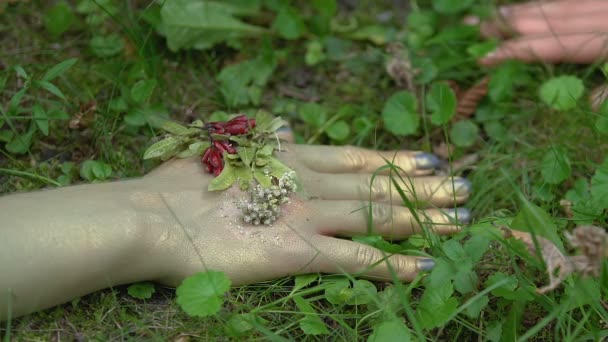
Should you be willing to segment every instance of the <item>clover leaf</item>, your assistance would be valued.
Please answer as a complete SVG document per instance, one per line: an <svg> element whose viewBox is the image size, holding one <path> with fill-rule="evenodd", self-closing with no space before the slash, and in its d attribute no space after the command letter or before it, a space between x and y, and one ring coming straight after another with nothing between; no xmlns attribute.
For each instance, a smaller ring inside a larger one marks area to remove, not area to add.
<svg viewBox="0 0 608 342"><path fill-rule="evenodd" d="M569 75L552 78L542 84L539 94L542 100L551 107L558 110L567 110L575 108L579 99L583 95L584 87L582 80L574 76L570 76Z"/></svg>
<svg viewBox="0 0 608 342"><path fill-rule="evenodd" d="M210 270L205 272L201 272L184 279L182 283L176 290L177 297L176 302L188 315L192 316L203 317L213 315L219 311L223 303L223 295L230 289L231 283L230 279L222 272Z"/></svg>
<svg viewBox="0 0 608 342"><path fill-rule="evenodd" d="M151 298L152 294L155 293L155 287L153 283L149 282L141 282L130 285L127 290L130 296L139 299L147 299Z"/></svg>
<svg viewBox="0 0 608 342"><path fill-rule="evenodd" d="M406 136L415 134L418 129L420 121L420 117L417 111L417 104L416 97L411 93L407 91L399 91L390 97L385 104L382 113L382 115L386 129L396 135Z"/></svg>

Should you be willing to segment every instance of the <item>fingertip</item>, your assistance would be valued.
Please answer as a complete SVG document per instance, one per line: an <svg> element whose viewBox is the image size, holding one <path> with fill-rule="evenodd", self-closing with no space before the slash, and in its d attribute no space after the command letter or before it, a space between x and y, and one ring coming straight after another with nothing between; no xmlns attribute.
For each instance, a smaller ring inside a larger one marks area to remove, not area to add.
<svg viewBox="0 0 608 342"><path fill-rule="evenodd" d="M426 272L430 271L435 267L435 263L434 259L430 258L419 258L421 259L417 259L416 264L418 270L421 271L426 271Z"/></svg>

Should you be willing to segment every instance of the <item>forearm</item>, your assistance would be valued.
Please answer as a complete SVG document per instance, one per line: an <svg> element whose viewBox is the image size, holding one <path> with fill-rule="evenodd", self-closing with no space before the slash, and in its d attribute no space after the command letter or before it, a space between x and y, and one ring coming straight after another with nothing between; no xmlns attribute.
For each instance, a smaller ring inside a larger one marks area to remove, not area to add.
<svg viewBox="0 0 608 342"><path fill-rule="evenodd" d="M145 195L138 191L139 180L109 183L74 186L54 190L12 195L0 197L0 321L6 319L10 309L13 317L59 304L100 289L120 284L158 277L154 261L148 258L147 231L154 214L149 215L141 210L141 201L145 201Z"/></svg>

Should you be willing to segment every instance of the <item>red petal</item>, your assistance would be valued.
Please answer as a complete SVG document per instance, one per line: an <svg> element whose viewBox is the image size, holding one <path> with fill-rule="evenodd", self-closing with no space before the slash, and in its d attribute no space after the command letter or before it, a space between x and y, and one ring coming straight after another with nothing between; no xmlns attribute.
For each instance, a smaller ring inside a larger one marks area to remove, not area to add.
<svg viewBox="0 0 608 342"><path fill-rule="evenodd" d="M252 128L256 127L256 119L252 118L253 119L249 119L249 126Z"/></svg>
<svg viewBox="0 0 608 342"><path fill-rule="evenodd" d="M224 141L222 141L222 144L225 149L227 153L232 154L233 154L237 153L236 149L228 142Z"/></svg>
<svg viewBox="0 0 608 342"><path fill-rule="evenodd" d="M201 162L207 162L209 160L209 156L211 152L211 147L210 147L206 149L203 155L201 160L203 161Z"/></svg>
<svg viewBox="0 0 608 342"><path fill-rule="evenodd" d="M228 124L240 122L247 122L247 116L245 115L240 115L228 121Z"/></svg>
<svg viewBox="0 0 608 342"><path fill-rule="evenodd" d="M249 130L249 128L246 123L233 123L226 126L226 132L227 132L233 135L237 135L246 134Z"/></svg>
<svg viewBox="0 0 608 342"><path fill-rule="evenodd" d="M217 140L213 142L214 147L222 153L227 151L225 147L222 143L224 142L220 141L217 141Z"/></svg>

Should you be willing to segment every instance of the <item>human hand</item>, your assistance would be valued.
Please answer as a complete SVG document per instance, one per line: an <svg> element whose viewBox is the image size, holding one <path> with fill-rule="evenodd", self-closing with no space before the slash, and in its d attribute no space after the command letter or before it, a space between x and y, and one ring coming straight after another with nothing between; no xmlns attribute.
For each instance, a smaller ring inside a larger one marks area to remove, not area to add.
<svg viewBox="0 0 608 342"><path fill-rule="evenodd" d="M439 234L453 233L459 229L455 217L461 222L468 221L470 214L465 208L453 209L454 205L464 203L470 194L470 183L462 178L449 179L431 175L438 162L435 156L420 152L379 152L351 147L314 146L283 144L278 156L283 162L295 170L307 196L292 196L291 203L284 205L283 216L270 226L253 226L242 221L236 202L248 194L235 188L220 192L207 192L207 186L213 177L204 172L198 158L172 160L164 164L143 179L141 185L149 194L158 193L158 197L142 196L140 210L149 211L152 228L149 249L156 251L160 257L153 257L160 272L158 281L175 287L184 277L208 269L224 271L236 286L290 275L319 272L361 274L368 278L392 280L392 273L400 280L412 280L419 271L429 270L434 264L431 258L400 255L388 255L367 245L339 238L368 234L367 213L369 200L372 200L373 233L392 239L401 239L422 231L412 212L403 206L398 193L387 174L377 176L370 189L372 175L376 169L386 164L383 157L402 168L404 182L398 181L410 200L425 201L429 208L415 211L422 223Z"/></svg>
<svg viewBox="0 0 608 342"><path fill-rule="evenodd" d="M550 63L568 62L573 63L587 63L600 62L608 58L608 1L602 0L562 0L558 1L535 1L499 7L499 17L493 20L482 22L480 25L483 36L506 39L498 48L481 59L480 63L484 65L494 65L509 59L515 59L527 62L533 62L540 61ZM464 20L470 24L479 24L479 19L475 17L469 17Z"/></svg>

